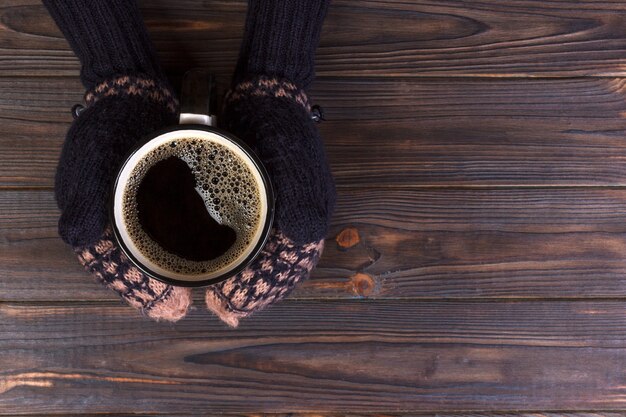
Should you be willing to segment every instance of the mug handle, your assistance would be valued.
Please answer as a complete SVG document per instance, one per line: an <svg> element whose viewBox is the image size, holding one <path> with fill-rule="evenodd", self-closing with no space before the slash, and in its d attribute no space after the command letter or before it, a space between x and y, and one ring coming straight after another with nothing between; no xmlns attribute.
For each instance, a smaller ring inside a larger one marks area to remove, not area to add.
<svg viewBox="0 0 626 417"><path fill-rule="evenodd" d="M216 83L215 76L206 70L200 69L191 69L184 73L181 97L181 111L179 121L180 124L200 124L210 126L216 126L216 116L211 113L215 110L216 96Z"/></svg>

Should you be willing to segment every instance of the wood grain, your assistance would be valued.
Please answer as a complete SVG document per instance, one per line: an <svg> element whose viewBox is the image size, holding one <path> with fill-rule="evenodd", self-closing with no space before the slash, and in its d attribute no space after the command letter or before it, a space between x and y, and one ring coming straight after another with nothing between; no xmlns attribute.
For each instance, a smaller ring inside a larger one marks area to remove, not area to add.
<svg viewBox="0 0 626 417"><path fill-rule="evenodd" d="M321 125L326 141L333 169L340 187L413 186L508 186L624 185L626 170L623 145L625 104L623 97L624 80L492 80L488 81L434 79L426 81L404 80L383 81L377 80L347 81L343 80L319 82L313 96L326 107L330 121Z"/></svg>
<svg viewBox="0 0 626 417"><path fill-rule="evenodd" d="M626 379L622 366L626 359L626 317L622 302L528 302L512 303L414 302L391 301L355 302L285 302L242 324L237 331L230 330L199 308L175 327L132 318L126 308L107 304L69 305L0 304L0 401L3 413L18 413L26 407L30 411L63 414L74 412L144 413L289 412L356 412L466 410L588 409L619 410L624 406Z"/></svg>
<svg viewBox="0 0 626 417"><path fill-rule="evenodd" d="M626 417L626 412L600 411L594 412L523 412L519 413L515 412L481 412L447 413L415 412L391 413L387 412L361 413L352 413L319 412L259 413L220 413L219 415L234 417ZM100 413L94 414L72 413L71 417L126 417L126 414ZM148 414L138 413L132 413L132 417L144 417L166 415L169 417L188 417L196 414L170 413L166 414L152 413ZM40 416L40 414L25 414L21 413L18 415L27 417L34 416Z"/></svg>
<svg viewBox="0 0 626 417"><path fill-rule="evenodd" d="M278 414L270 414L266 413L260 414L255 413L239 415L239 417L622 417L626 416L626 412L609 412L599 411L597 412L533 412L529 413L501 412L477 412L455 413L437 413L435 414L426 412L412 413L357 413L342 414L328 413L300 413Z"/></svg>
<svg viewBox="0 0 626 417"><path fill-rule="evenodd" d="M417 413L357 413L342 414L328 413L300 413L278 414L270 414L266 413L260 414L244 414L239 417L625 417L626 413L622 412L534 412L528 413L502 412L477 412L455 413L425 413L421 412Z"/></svg>
<svg viewBox="0 0 626 417"><path fill-rule="evenodd" d="M626 8L621 2L512 0L467 2L450 0L424 1L381 0L377 1L337 0L332 7L325 25L317 61L317 71L322 76L483 76L487 77L552 76L624 76L626 60ZM185 0L174 2L143 0L141 4L145 19L166 68L171 71L182 71L191 66L207 66L222 76L229 76L234 66L243 32L245 1L219 1ZM79 64L40 2L36 0L5 0L0 8L0 60L0 76L31 75L77 75Z"/></svg>
<svg viewBox="0 0 626 417"><path fill-rule="evenodd" d="M291 298L314 299L367 297L374 298L545 298L626 297L626 189L419 190L403 189L371 190L360 189L342 192L324 256L312 279L303 283ZM117 300L115 295L100 288L80 267L70 249L57 237L56 226L58 215L51 191L1 191L0 196L0 300L33 301ZM334 238L347 228L357 229L362 241L347 250L336 243Z"/></svg>
<svg viewBox="0 0 626 417"><path fill-rule="evenodd" d="M622 417L626 416L626 412L611 412L599 411L597 412L538 412L522 413L508 412L477 412L455 413L433 413L425 412L403 413L355 413L342 414L328 413L300 413L278 414L270 414L266 413L260 414L255 413L249 414L240 414L239 417Z"/></svg>
<svg viewBox="0 0 626 417"><path fill-rule="evenodd" d="M626 161L624 79L532 80L495 80L487 81L431 79L422 81L361 79L357 80L320 80L311 94L314 100L324 106L329 120L321 125L333 171L340 189L359 187L506 186L553 186L626 185ZM69 110L83 96L79 81L71 78L28 78L0 79L0 180L0 187L51 187L62 142L71 121Z"/></svg>

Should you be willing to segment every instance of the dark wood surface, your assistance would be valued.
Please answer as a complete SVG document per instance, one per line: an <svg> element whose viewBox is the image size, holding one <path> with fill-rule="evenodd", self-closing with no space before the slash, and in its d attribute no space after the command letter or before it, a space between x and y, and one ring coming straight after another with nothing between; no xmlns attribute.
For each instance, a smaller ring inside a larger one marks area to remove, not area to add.
<svg viewBox="0 0 626 417"><path fill-rule="evenodd" d="M71 122L69 107L82 99L78 62L38 0L3 0L0 11L0 415L122 415L363 416L625 417L626 411L626 78L626 4L615 1L472 1L334 0L318 53L318 76L310 95L325 108L329 120L321 126L339 189L339 203L320 268L287 300L230 330L204 309L199 290L190 316L176 325L160 324L143 319L86 275L56 233L57 211L52 190L55 167L65 132ZM222 92L233 69L243 26L246 1L146 0L139 2L168 72L175 81L188 66L204 65L217 72Z"/></svg>
<svg viewBox="0 0 626 417"><path fill-rule="evenodd" d="M7 353L0 357L1 368L5 370L3 405L5 412L20 412L27 397L30 412L60 413L77 408L85 412L151 412L163 414L186 412L283 412L297 410L373 412L445 409L479 410L501 408L573 409L594 407L619 408L624 398L626 379L622 368L626 360L624 302L417 302L410 300L358 300L319 301L289 300L242 324L238 330L226 329L200 308L176 326L167 326L129 317L127 308L105 303L36 305L3 303L0 329L13 338L0 340L0 348Z"/></svg>

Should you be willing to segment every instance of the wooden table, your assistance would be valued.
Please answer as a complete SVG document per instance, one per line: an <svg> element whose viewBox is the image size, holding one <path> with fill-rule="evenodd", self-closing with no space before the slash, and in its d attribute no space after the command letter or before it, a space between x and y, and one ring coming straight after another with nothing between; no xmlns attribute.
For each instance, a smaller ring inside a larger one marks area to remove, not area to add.
<svg viewBox="0 0 626 417"><path fill-rule="evenodd" d="M464 1L334 0L318 54L318 76L310 96L325 108L329 120L321 126L338 185L339 203L321 266L288 300L242 323L238 330L230 330L204 309L199 292L190 316L176 325L154 323L141 317L88 277L56 233L57 212L52 191L55 166L70 119L70 107L82 99L78 62L38 0L3 0L0 10L0 415L216 415L306 414L311 415L519 415L618 416L626 407L626 82L626 4L620 1L518 0ZM141 1L145 17L168 72L175 78L190 66L207 66L218 74L223 92L236 61L246 5L244 1Z"/></svg>

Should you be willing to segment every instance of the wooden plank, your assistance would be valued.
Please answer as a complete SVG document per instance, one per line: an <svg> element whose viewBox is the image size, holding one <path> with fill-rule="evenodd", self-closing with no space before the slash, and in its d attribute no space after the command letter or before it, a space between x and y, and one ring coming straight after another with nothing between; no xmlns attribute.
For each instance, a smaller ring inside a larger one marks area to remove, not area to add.
<svg viewBox="0 0 626 417"><path fill-rule="evenodd" d="M377 1L336 0L330 10L318 55L318 73L323 76L431 76L435 75L504 77L511 76L624 76L626 60L626 35L622 29L626 19L626 6L619 2L514 0L465 2L446 0L424 1L381 0ZM146 21L165 65L170 71L180 71L192 65L208 66L223 76L228 76L233 69L242 35L246 2L242 0L205 2L200 0L184 0L169 4L161 1L143 0L141 4ZM78 62L38 0L5 0L0 8L0 58L4 64L0 68L0 76L31 75L75 75L78 71Z"/></svg>
<svg viewBox="0 0 626 417"><path fill-rule="evenodd" d="M624 141L626 105L623 95L625 79L527 80L385 80L363 79L358 81L336 80L319 80L312 94L314 101L323 104L330 120L320 125L325 139L330 160L340 188L352 187L513 186L626 185L626 145ZM77 79L17 78L0 80L0 183L0 187L51 187L63 138L71 120L69 108L81 100L82 89Z"/></svg>
<svg viewBox="0 0 626 417"><path fill-rule="evenodd" d="M595 412L543 412L521 413L476 412L462 413L421 413L375 413L369 414L365 413L353 414L333 414L305 413L273 414L264 413L262 414L244 414L239 417L625 417L626 413L622 412L613 412L597 411Z"/></svg>
<svg viewBox="0 0 626 417"><path fill-rule="evenodd" d="M53 79L0 79L0 158L3 162L0 166L0 186L52 187L54 180L54 172L61 150L63 140L72 120L70 110L73 105L82 101L82 91L78 79L67 79L60 83Z"/></svg>
<svg viewBox="0 0 626 417"><path fill-rule="evenodd" d="M389 412L476 410L552 410L623 409L626 396L626 375L622 366L626 361L626 304L622 302L534 302L502 303L363 301L354 300L338 302L285 302L244 323L235 333L200 308L177 325L164 325L134 318L126 308L107 304L57 305L0 304L0 402L4 413L18 413L26 407L30 411L63 414L74 411L122 413L311 412Z"/></svg>
<svg viewBox="0 0 626 417"><path fill-rule="evenodd" d="M292 297L305 299L366 297L373 298L547 298L626 297L626 189L421 190L399 189L378 190L357 189L340 193L338 207L323 259L312 278L298 287ZM0 300L29 301L117 300L115 295L101 288L82 270L71 251L56 234L57 212L51 191L2 191L0 195ZM349 248L342 247L333 239L348 228L359 235L359 243Z"/></svg>
<svg viewBox="0 0 626 417"><path fill-rule="evenodd" d="M529 413L499 412L477 412L455 413L413 413L397 413L393 412L375 413L361 413L357 414L351 413L347 414L323 413L300 413L278 414L270 414L266 413L260 414L255 413L249 414L240 414L239 417L626 417L626 412L609 412L597 411L595 412L535 412Z"/></svg>
<svg viewBox="0 0 626 417"><path fill-rule="evenodd" d="M458 413L417 413L375 413L369 414L365 413L353 414L333 414L305 413L273 414L264 413L262 414L243 414L239 417L626 417L626 412L597 411L591 412L544 412L520 413L480 412Z"/></svg>
<svg viewBox="0 0 626 417"><path fill-rule="evenodd" d="M476 412L435 414L427 412L395 413L397 412L351 413L320 412L274 413L258 413L254 412L248 413L220 413L219 415L231 417L626 417L626 412L600 411L592 412L530 412L526 413L504 412ZM67 417L127 417L127 414L107 413L88 414L78 413L64 414ZM166 417L184 417L197 416L198 414L169 413L165 414L160 413L140 414L133 413L132 417L168 416ZM20 413L19 416L24 417L39 417L43 414L26 414ZM4 414L0 412L0 416L8 416L8 414Z"/></svg>
<svg viewBox="0 0 626 417"><path fill-rule="evenodd" d="M458 80L435 79L426 81L396 80L323 81L318 83L314 98L325 106L331 121L321 125L339 187L408 186L513 186L626 185L626 153L623 147L625 103L623 99L624 79L588 80Z"/></svg>
<svg viewBox="0 0 626 417"><path fill-rule="evenodd" d="M325 413L300 413L278 414L270 414L266 413L260 414L255 413L249 414L239 414L239 417L626 417L626 412L609 412L597 411L595 412L538 412L526 413L504 412L477 412L455 413L416 413L397 413L393 412L375 413L351 413L347 414Z"/></svg>
<svg viewBox="0 0 626 417"><path fill-rule="evenodd" d="M525 413L507 412L499 412L494 412L436 413L423 412L399 413L395 412L353 413L318 412L276 413L258 413L254 412L248 413L220 413L220 415L231 417L626 417L626 412L603 411L583 412L529 412ZM70 417L127 417L127 414L107 413L88 414L78 413L64 414L64 416ZM133 417L165 416L172 417L185 417L196 416L199 414L185 414L181 413L171 414L152 413L148 414L139 414L133 413ZM39 417L43 414L26 414L20 413L19 416L24 417ZM0 412L0 416L8 416L8 414L4 414Z"/></svg>
<svg viewBox="0 0 626 417"><path fill-rule="evenodd" d="M281 413L277 414L273 413L219 413L222 415L233 417L237 416L240 417L626 417L626 412L615 412L595 411L593 412L531 412L527 413L501 412L478 412L434 414L426 412L400 413L379 412L371 413L343 413L339 414L330 412L326 413L312 412L314 413ZM105 413L91 414L84 414L71 414L71 416L80 417L126 417L126 415ZM149 414L133 414L133 417L143 417L165 415L151 413ZM182 417L196 415L198 414L167 414L168 417ZM18 414L22 416L28 417L32 414Z"/></svg>
<svg viewBox="0 0 626 417"><path fill-rule="evenodd" d="M626 412L612 412L597 411L593 412L533 412L529 413L499 412L478 412L434 414L426 412L400 413L379 412L371 413L344 413L338 414L334 412L324 413L315 412L311 413L302 412L292 413L220 413L220 415L232 417L626 417ZM95 414L79 414L71 413L64 416L81 417L128 417L124 414L101 413ZM133 417L144 417L166 415L169 417L182 417L196 415L198 414L169 414L152 413L148 414L133 414ZM42 416L39 414L18 414L23 417Z"/></svg>

